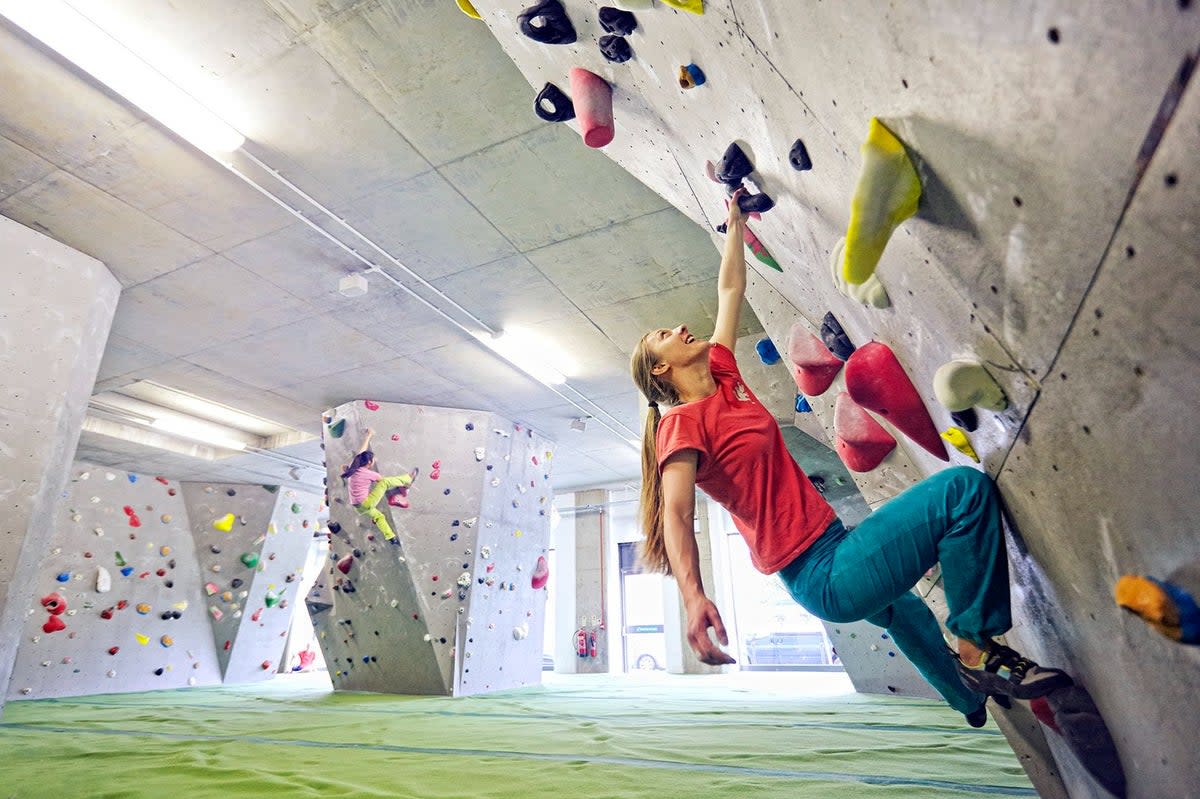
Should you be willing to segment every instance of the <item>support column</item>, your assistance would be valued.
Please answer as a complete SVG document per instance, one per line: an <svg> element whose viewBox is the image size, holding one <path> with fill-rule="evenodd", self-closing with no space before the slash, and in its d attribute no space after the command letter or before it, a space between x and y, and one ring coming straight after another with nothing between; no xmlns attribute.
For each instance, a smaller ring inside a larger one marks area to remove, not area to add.
<svg viewBox="0 0 1200 799"><path fill-rule="evenodd" d="M11 389L0 394L0 449L9 455L0 467L0 589L0 689L0 713L12 672L23 623L34 594L37 562L43 557L51 534L54 503L65 487L120 292L120 285L104 264L6 218L0 217L0 259L5 265L5 285L0 294L0 370Z"/></svg>
<svg viewBox="0 0 1200 799"><path fill-rule="evenodd" d="M667 671L672 674L707 674L720 673L723 669L718 666L710 666L701 662L688 644L686 610L678 585L674 579L668 579L663 581L667 664ZM709 503L705 498L697 496L694 527L700 562L700 573L706 594L717 604L732 640L732 608L721 601L722 593L715 577L714 557L708 512Z"/></svg>
<svg viewBox="0 0 1200 799"><path fill-rule="evenodd" d="M610 669L609 619L606 614L608 567L604 560L608 550L606 538L608 522L606 511L609 493L606 489L576 492L575 537L575 618L579 629L583 629L589 637L589 656L577 658L576 673L607 673ZM595 638L595 656L590 654L590 636Z"/></svg>

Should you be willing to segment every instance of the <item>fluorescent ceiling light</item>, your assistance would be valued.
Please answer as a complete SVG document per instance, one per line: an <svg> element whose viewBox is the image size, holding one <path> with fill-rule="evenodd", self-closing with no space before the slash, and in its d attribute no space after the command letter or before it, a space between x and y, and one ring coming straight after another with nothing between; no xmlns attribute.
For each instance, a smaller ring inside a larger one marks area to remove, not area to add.
<svg viewBox="0 0 1200 799"><path fill-rule="evenodd" d="M553 386L564 384L567 378L559 367L565 363L566 359L559 349L552 344L521 328L509 327L501 333L494 336L484 333L476 334L476 338L486 346L522 371L546 385Z"/></svg>
<svg viewBox="0 0 1200 799"><path fill-rule="evenodd" d="M194 421L172 416L165 416L156 419L151 423L151 427L171 434L213 446L238 451L245 451L247 443L213 433L212 425L198 421Z"/></svg>
<svg viewBox="0 0 1200 799"><path fill-rule="evenodd" d="M4 17L203 151L212 155L226 155L239 149L245 142L244 136L214 114L111 36L64 0L0 0L0 16Z"/></svg>

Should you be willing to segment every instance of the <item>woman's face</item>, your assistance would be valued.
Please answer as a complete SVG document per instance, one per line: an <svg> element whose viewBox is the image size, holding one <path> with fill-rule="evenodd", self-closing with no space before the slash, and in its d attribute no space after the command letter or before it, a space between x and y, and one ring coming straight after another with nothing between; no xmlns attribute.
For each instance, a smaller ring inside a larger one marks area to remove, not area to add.
<svg viewBox="0 0 1200 799"><path fill-rule="evenodd" d="M665 363L671 366L685 366L707 355L711 342L697 338L690 333L685 324L672 329L663 328L650 332L647 336L648 345L657 363Z"/></svg>

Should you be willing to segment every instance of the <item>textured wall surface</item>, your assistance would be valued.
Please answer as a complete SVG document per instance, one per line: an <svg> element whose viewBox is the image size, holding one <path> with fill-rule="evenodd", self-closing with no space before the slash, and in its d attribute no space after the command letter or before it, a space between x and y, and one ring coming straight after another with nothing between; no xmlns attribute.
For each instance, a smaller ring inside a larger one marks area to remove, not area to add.
<svg viewBox="0 0 1200 799"><path fill-rule="evenodd" d="M551 447L544 439L525 428L486 412L356 401L339 406L328 414L324 437L328 470L332 548L327 572L306 598L335 688L403 693L466 695L539 683L546 590L532 588L532 574L549 541ZM403 509L380 502L399 544L389 545L371 521L350 506L342 468L360 448L366 429L373 429L376 470L387 477L419 470Z"/></svg>
<svg viewBox="0 0 1200 799"><path fill-rule="evenodd" d="M1091 690L1115 737L1133 796L1189 795L1200 776L1184 726L1198 715L1196 653L1166 641L1114 608L1111 585L1120 572L1168 573L1196 560L1194 464L1197 308L1197 81L1188 82L1200 37L1200 15L1191 3L1053 2L1000 7L990 4L709 2L702 17L659 6L638 13L639 27L629 38L635 58L611 65L598 54L597 2L566 3L580 40L569 46L540 45L516 31L520 0L476 3L488 25L535 90L550 80L566 90L569 67L590 68L614 85L616 138L604 151L698 223L710 227L723 217L722 188L705 178L703 164L738 139L757 167L756 181L779 205L751 226L784 269L774 273L751 260L750 302L777 343L797 320L815 329L826 311L834 311L856 345L875 339L891 345L941 430L951 422L931 394L932 373L951 358L970 356L984 361L1013 401L1004 413L984 412L971 441L1013 511L1020 540L1012 551L1017 622L1011 638L1035 656L1069 669ZM920 210L894 234L876 272L892 299L888 309L868 308L839 294L830 277L829 256L844 231L861 161L857 150L874 115L903 141L924 184ZM1103 795L1057 738L1038 742L1035 729L1006 724L1005 729L1044 794ZM897 433L898 447L878 469L854 477L872 508L943 464ZM798 425L829 442L836 384ZM709 82L684 92L673 79L680 63L702 66ZM804 139L814 169L793 172L785 156L797 137ZM1148 730L1143 720L1166 717ZM938 606L936 585L926 599Z"/></svg>
<svg viewBox="0 0 1200 799"><path fill-rule="evenodd" d="M70 482L52 512L54 532L32 575L33 598L23 610L25 621L8 696L13 699L151 690L222 682L202 594L200 573L182 494L174 481L77 462L72 466ZM48 633L42 629L49 616L39 599L57 593L66 600L67 610L59 616L66 628ZM96 577L102 571L109 575L110 589L100 593Z"/></svg>
<svg viewBox="0 0 1200 799"><path fill-rule="evenodd" d="M9 389L0 393L0 578L0 688L8 687L28 603L36 591L32 579L50 538L55 502L66 484L86 408L117 303L120 286L102 263L0 216L0 257L4 264L4 285L0 292L0 373ZM0 712L6 691L0 690Z"/></svg>

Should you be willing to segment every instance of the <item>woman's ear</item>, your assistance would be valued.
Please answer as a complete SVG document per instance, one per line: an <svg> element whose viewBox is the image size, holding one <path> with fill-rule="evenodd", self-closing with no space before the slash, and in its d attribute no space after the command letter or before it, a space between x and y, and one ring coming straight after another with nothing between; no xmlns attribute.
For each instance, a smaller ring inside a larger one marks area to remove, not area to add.
<svg viewBox="0 0 1200 799"><path fill-rule="evenodd" d="M670 366L665 362L659 362L652 366L650 371L653 376L661 376L669 370Z"/></svg>

